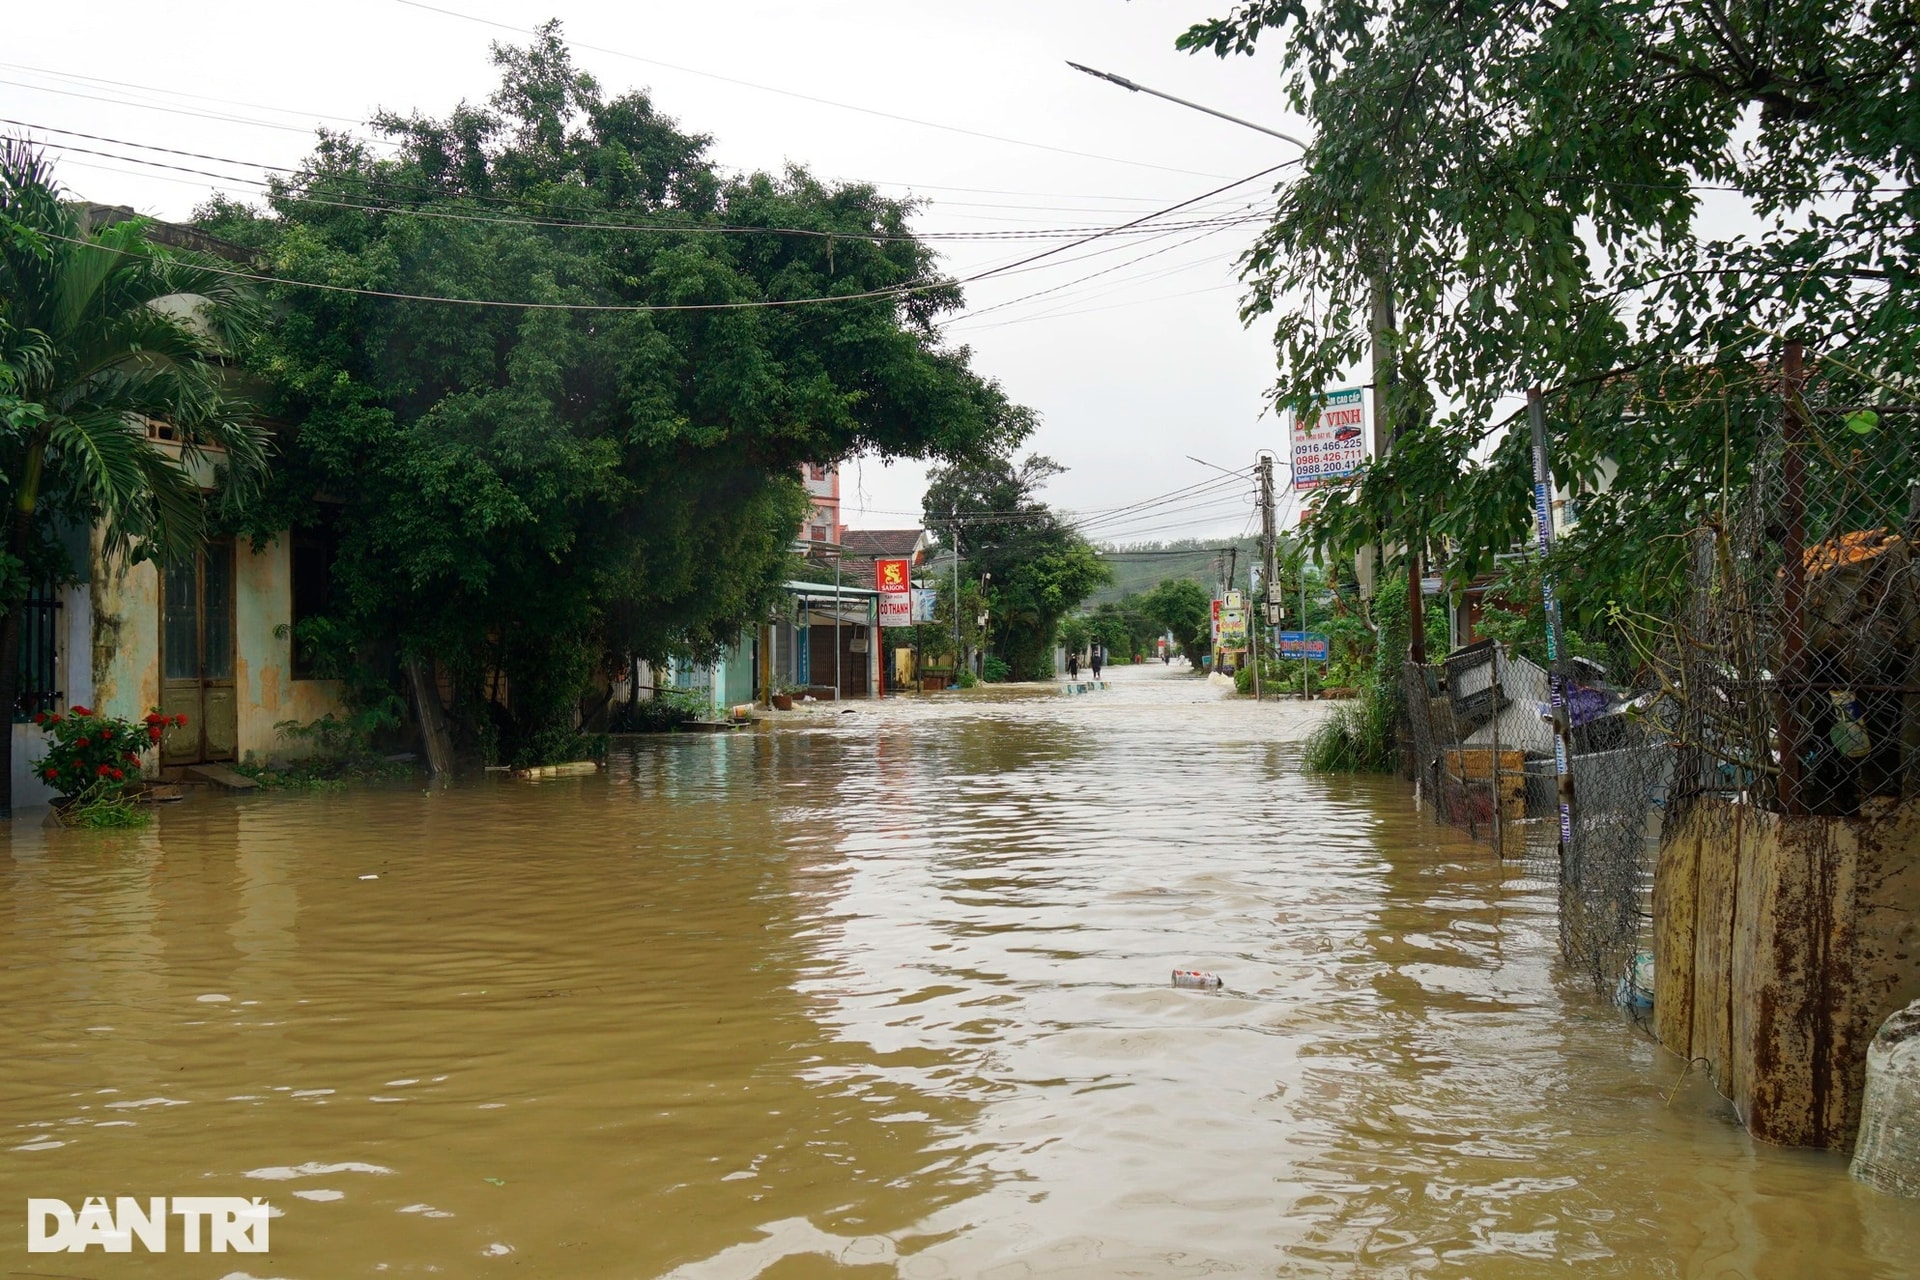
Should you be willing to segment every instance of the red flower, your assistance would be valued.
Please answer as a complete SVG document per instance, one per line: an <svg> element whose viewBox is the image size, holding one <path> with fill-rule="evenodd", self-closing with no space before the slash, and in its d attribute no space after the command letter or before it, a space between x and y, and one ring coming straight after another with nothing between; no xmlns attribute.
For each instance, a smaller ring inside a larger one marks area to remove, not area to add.
<svg viewBox="0 0 1920 1280"><path fill-rule="evenodd" d="M103 764L97 768L97 775L101 777L106 777L113 771L110 766Z"/></svg>
<svg viewBox="0 0 1920 1280"><path fill-rule="evenodd" d="M122 770L114 767L111 771L111 776L114 780L119 781L124 779L124 774Z"/></svg>
<svg viewBox="0 0 1920 1280"><path fill-rule="evenodd" d="M48 719L49 725L58 725L63 722L63 717L57 713L52 715Z"/></svg>
<svg viewBox="0 0 1920 1280"><path fill-rule="evenodd" d="M138 765L139 761L139 757L136 753L130 752L126 756L127 763Z"/></svg>
<svg viewBox="0 0 1920 1280"><path fill-rule="evenodd" d="M77 716L84 717L89 716L93 713L85 706L76 705L72 709L72 713Z"/></svg>
<svg viewBox="0 0 1920 1280"><path fill-rule="evenodd" d="M34 725L44 725L48 718L46 712L37 712L33 718Z"/></svg>
<svg viewBox="0 0 1920 1280"><path fill-rule="evenodd" d="M154 726L149 731L149 737L152 742L158 742L162 736L162 732L159 726Z"/></svg>
<svg viewBox="0 0 1920 1280"><path fill-rule="evenodd" d="M179 726L184 727L188 722L187 717L183 714L179 714L174 717L174 723Z"/></svg>
<svg viewBox="0 0 1920 1280"><path fill-rule="evenodd" d="M58 778L58 769L55 767L47 767L44 771L44 777L50 782Z"/></svg>
<svg viewBox="0 0 1920 1280"><path fill-rule="evenodd" d="M144 719L148 725L165 723L167 718L156 712L150 712Z"/></svg>

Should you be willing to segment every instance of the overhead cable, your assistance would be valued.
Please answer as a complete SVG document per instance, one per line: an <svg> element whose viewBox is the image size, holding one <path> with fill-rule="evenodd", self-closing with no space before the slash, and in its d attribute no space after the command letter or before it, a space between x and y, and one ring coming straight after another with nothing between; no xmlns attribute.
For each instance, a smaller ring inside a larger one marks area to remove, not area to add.
<svg viewBox="0 0 1920 1280"><path fill-rule="evenodd" d="M498 308L599 313L651 313L773 309L884 298L896 299L958 286L1001 275L1172 213L1268 175L1291 162L1284 162L1179 203L1085 237L1037 253L1008 264L957 278L891 286L846 294L784 299L767 298L713 303L640 304L579 303L485 299L418 294L305 281L207 265L202 268L210 273L267 284L325 292L398 300ZM88 247L105 248L90 241L49 234L46 238Z"/></svg>
<svg viewBox="0 0 1920 1280"><path fill-rule="evenodd" d="M584 49L760 91L831 107L960 135L1082 158L1192 176L1217 178L1223 176L1133 159L1088 152L926 120L759 83L570 39L566 41L570 47ZM399 4L522 35L538 35L535 29L519 27L415 0L394 0Z"/></svg>

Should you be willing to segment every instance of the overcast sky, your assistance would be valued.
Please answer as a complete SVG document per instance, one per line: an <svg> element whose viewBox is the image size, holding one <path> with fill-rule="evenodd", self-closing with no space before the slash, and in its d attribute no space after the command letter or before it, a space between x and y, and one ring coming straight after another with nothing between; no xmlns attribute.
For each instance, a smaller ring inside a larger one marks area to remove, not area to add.
<svg viewBox="0 0 1920 1280"><path fill-rule="evenodd" d="M802 164L824 177L870 181L927 200L920 231L1008 231L1108 225L1193 197L1295 155L1286 143L1069 70L1069 58L1292 132L1306 129L1282 109L1275 61L1181 55L1172 42L1190 23L1226 10L1226 0L978 0L962 5L873 0L739 1L723 6L654 0L432 0L441 13L395 0L340 0L322 7L216 2L168 7L103 0L80 9L54 4L19 6L8 18L14 38L0 57L0 118L124 141L108 143L31 130L56 147L62 180L78 195L171 218L185 217L217 180L69 150L72 146L258 179L260 169L157 154L127 144L168 147L262 165L293 165L308 151L314 125L347 128L376 108L444 114L459 98L482 99L495 83L487 46L549 17L561 18L578 60L611 94L640 86L687 129L712 134L717 162L742 169ZM1256 229L1246 223L1211 232L1106 240L1019 273L967 287L968 315L951 320L951 338L972 345L976 366L1041 415L1033 447L1071 468L1048 491L1054 503L1084 513L1117 507L1218 475L1186 455L1231 468L1249 465L1257 448L1283 449L1284 429L1262 408L1273 365L1267 330L1239 324L1233 263ZM859 528L899 524L917 514L925 476L918 464L865 460L844 469L848 522ZM1126 540L1239 533L1252 515L1244 495L1226 492L1205 508L1174 504L1156 514L1090 526L1090 535ZM948 243L948 268L963 275L1031 251L1032 242ZM1272 182L1266 178L1201 207L1217 215L1260 206ZM936 128L803 100L795 93L950 127Z"/></svg>

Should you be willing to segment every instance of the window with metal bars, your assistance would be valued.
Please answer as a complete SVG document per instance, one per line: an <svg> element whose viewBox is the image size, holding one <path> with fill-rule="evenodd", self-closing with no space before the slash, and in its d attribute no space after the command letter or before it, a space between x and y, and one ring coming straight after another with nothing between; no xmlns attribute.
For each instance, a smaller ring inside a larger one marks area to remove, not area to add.
<svg viewBox="0 0 1920 1280"><path fill-rule="evenodd" d="M33 588L21 607L21 628L19 658L20 686L13 712L14 721L28 720L36 713L59 709L65 701L58 677L58 637L62 606L50 584Z"/></svg>

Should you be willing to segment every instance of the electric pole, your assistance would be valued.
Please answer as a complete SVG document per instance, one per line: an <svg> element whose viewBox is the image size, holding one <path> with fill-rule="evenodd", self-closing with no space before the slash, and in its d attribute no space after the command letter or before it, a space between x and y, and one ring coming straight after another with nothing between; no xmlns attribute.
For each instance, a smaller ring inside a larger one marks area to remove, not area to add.
<svg viewBox="0 0 1920 1280"><path fill-rule="evenodd" d="M1257 701L1261 700L1258 634L1266 623L1266 602L1276 597L1276 519L1273 480L1273 456L1263 452L1257 458L1260 485L1259 498L1262 520L1262 566L1263 583L1260 601L1249 601L1250 642L1253 650L1254 675L1253 682Z"/></svg>
<svg viewBox="0 0 1920 1280"><path fill-rule="evenodd" d="M1371 339L1374 389L1375 458L1386 458L1398 433L1394 428L1397 370L1393 347L1395 335L1393 291L1384 261L1375 268L1371 286ZM1407 531L1408 597L1410 621L1409 659L1416 663L1425 663L1423 601L1421 592L1423 536L1417 520ZM1124 77L1068 61L1069 66L1133 92L1143 92L1292 143L1306 151L1310 143L1287 133L1139 84ZM1306 627L1304 608L1300 628Z"/></svg>
<svg viewBox="0 0 1920 1280"><path fill-rule="evenodd" d="M1275 598L1277 581L1276 520L1272 454L1263 453L1258 459L1262 524L1262 539L1264 596L1268 599Z"/></svg>

